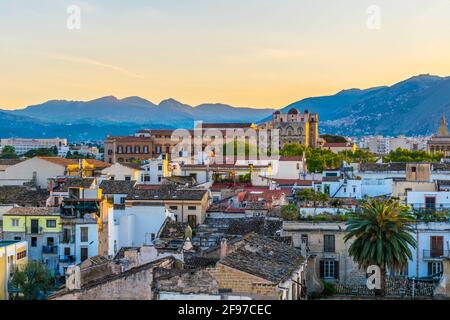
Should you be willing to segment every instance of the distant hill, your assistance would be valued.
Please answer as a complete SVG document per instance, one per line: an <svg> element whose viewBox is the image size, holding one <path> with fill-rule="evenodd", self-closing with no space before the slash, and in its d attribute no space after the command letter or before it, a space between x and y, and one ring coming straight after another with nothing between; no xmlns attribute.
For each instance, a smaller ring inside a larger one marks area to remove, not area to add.
<svg viewBox="0 0 450 320"><path fill-rule="evenodd" d="M272 113L272 109L235 108L224 104L203 104L195 107L170 99L162 101L157 105L139 97L130 97L120 100L112 96L109 96L86 102L78 101L53 100L37 105L30 106L21 110L3 111L15 115L30 117L43 121L61 123L70 123L113 124L117 123L138 124L170 123L174 126L186 127L193 127L193 121L200 120L207 122L231 122L238 121L251 122L256 121Z"/></svg>
<svg viewBox="0 0 450 320"><path fill-rule="evenodd" d="M207 122L261 122L269 119L275 109L236 108L226 104L203 104L196 106L191 106L172 99L163 100L158 105L139 97L131 97L120 99L110 96L88 101L77 101L55 100L17 110L0 110L0 137L22 136L27 137L67 137L72 140L102 139L108 134L119 135L127 135L143 128L193 128L193 121L200 120ZM308 98L293 103L281 109L284 113L293 107L319 113L320 121L320 133L351 136L379 134L384 135L427 135L436 131L439 123L439 119L444 113L450 120L450 77L441 77L430 75L420 75L405 80L391 86L384 86L366 89L351 89L341 91L334 95Z"/></svg>

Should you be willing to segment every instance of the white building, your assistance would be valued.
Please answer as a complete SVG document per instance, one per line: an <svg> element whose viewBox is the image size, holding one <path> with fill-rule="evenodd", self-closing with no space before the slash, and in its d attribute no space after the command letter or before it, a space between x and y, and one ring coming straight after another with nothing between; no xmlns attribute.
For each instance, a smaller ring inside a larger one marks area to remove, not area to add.
<svg viewBox="0 0 450 320"><path fill-rule="evenodd" d="M118 231L118 248L127 247L131 247L149 245L153 243L165 222L167 218L174 219L173 214L167 210L164 205L159 206L150 204L148 205L140 205L126 206L124 210L114 210L114 217Z"/></svg>
<svg viewBox="0 0 450 320"><path fill-rule="evenodd" d="M147 164L142 165L141 170L139 174L140 176L138 181L142 184L158 185L162 183L164 176L164 160L160 157L159 159L155 159L149 160Z"/></svg>
<svg viewBox="0 0 450 320"><path fill-rule="evenodd" d="M45 158L35 157L30 159L29 159L8 167L3 171L0 172L0 185L22 185L27 182L34 180L37 186L44 189L48 188L48 182L50 178L57 176L64 176L66 172L66 164L51 160L54 158Z"/></svg>
<svg viewBox="0 0 450 320"><path fill-rule="evenodd" d="M442 256L449 256L450 236L450 223L438 222L430 222L428 223L417 223L415 226L416 231L414 235L417 245L416 249L412 249L413 256L413 260L408 262L408 277L425 277L435 275L442 272Z"/></svg>
<svg viewBox="0 0 450 320"><path fill-rule="evenodd" d="M423 210L421 209L430 210L441 210L450 209L450 192L446 191L411 191L407 193L407 204L412 207L413 210Z"/></svg>
<svg viewBox="0 0 450 320"><path fill-rule="evenodd" d="M363 179L352 174L348 175L341 173L341 171L324 171L323 173L322 182L315 182L314 189L326 194L333 198L349 198L362 199L368 197L373 197L388 196L392 195L393 188L392 190L393 183L392 179L387 179L380 177L367 178Z"/></svg>
<svg viewBox="0 0 450 320"><path fill-rule="evenodd" d="M0 147L2 148L6 146L14 146L15 150L18 155L22 155L31 150L43 148L51 148L56 146L58 150L68 145L67 144L67 139L62 139L58 138L52 139L38 139L16 138L12 138L8 139L0 139Z"/></svg>
<svg viewBox="0 0 450 320"><path fill-rule="evenodd" d="M138 181L140 173L140 165L129 163L119 163L117 162L109 167L102 170L101 173L106 179L113 180Z"/></svg>

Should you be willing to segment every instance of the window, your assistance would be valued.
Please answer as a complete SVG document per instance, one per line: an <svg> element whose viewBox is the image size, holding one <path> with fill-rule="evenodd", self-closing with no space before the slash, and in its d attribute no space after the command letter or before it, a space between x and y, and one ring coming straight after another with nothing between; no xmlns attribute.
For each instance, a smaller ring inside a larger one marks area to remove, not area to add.
<svg viewBox="0 0 450 320"><path fill-rule="evenodd" d="M120 204L124 205L126 200L126 197L121 197L120 200Z"/></svg>
<svg viewBox="0 0 450 320"><path fill-rule="evenodd" d="M125 181L131 181L131 176L125 176Z"/></svg>
<svg viewBox="0 0 450 320"><path fill-rule="evenodd" d="M31 237L31 246L33 247L37 247L37 237Z"/></svg>
<svg viewBox="0 0 450 320"><path fill-rule="evenodd" d="M147 174L143 176L143 182L150 182L151 181L150 177L151 176Z"/></svg>
<svg viewBox="0 0 450 320"><path fill-rule="evenodd" d="M107 153L107 154L111 156L113 154L113 150L109 149Z"/></svg>
<svg viewBox="0 0 450 320"><path fill-rule="evenodd" d="M56 226L56 220L52 219L53 220L47 220L46 223L47 228L55 228Z"/></svg>
<svg viewBox="0 0 450 320"><path fill-rule="evenodd" d="M329 253L334 253L335 251L335 236L333 235L324 235L324 252Z"/></svg>
<svg viewBox="0 0 450 320"><path fill-rule="evenodd" d="M353 187L353 193L356 193L356 187Z"/></svg>
<svg viewBox="0 0 450 320"><path fill-rule="evenodd" d="M15 236L14 239L16 241L21 241L21 237L19 236Z"/></svg>
<svg viewBox="0 0 450 320"><path fill-rule="evenodd" d="M70 256L71 254L71 252L70 247L66 247L65 249L64 247L64 256Z"/></svg>
<svg viewBox="0 0 450 320"><path fill-rule="evenodd" d="M158 171L162 171L163 167L162 165L158 165Z"/></svg>
<svg viewBox="0 0 450 320"><path fill-rule="evenodd" d="M343 193L347 193L347 188L344 187L343 191L345 192Z"/></svg>
<svg viewBox="0 0 450 320"><path fill-rule="evenodd" d="M195 206L188 206L188 210L192 211L197 209L197 207Z"/></svg>
<svg viewBox="0 0 450 320"><path fill-rule="evenodd" d="M24 251L18 252L16 256L17 260L19 260L25 258L27 256L27 252L25 249Z"/></svg>
<svg viewBox="0 0 450 320"><path fill-rule="evenodd" d="M81 242L88 242L88 227L82 227L80 228L81 236Z"/></svg>
<svg viewBox="0 0 450 320"><path fill-rule="evenodd" d="M88 259L88 249L87 247L83 247L81 248L80 249L80 258L81 262L86 261L84 260Z"/></svg>
<svg viewBox="0 0 450 320"><path fill-rule="evenodd" d="M434 257L434 258L443 256L444 254L444 240L443 236L431 236L430 239L430 257Z"/></svg>
<svg viewBox="0 0 450 320"><path fill-rule="evenodd" d="M416 167L414 166L412 167L411 168L411 172L415 173L416 171Z"/></svg>
<svg viewBox="0 0 450 320"><path fill-rule="evenodd" d="M144 146L143 151L144 149L144 153L148 154L149 152L149 147L148 146Z"/></svg>
<svg viewBox="0 0 450 320"><path fill-rule="evenodd" d="M151 241L153 242L155 239L155 233L151 233Z"/></svg>
<svg viewBox="0 0 450 320"><path fill-rule="evenodd" d="M326 184L324 186L324 193L330 195L330 185Z"/></svg>
<svg viewBox="0 0 450 320"><path fill-rule="evenodd" d="M324 279L335 279L339 278L339 262L331 259L327 259L325 260L321 260L320 263L320 277Z"/></svg>
<svg viewBox="0 0 450 320"><path fill-rule="evenodd" d="M110 179L112 181L116 180L115 179L115 176L111 176Z"/></svg>
<svg viewBox="0 0 450 320"><path fill-rule="evenodd" d="M435 209L436 207L436 197L432 197L426 196L425 199L425 208L428 209Z"/></svg>
<svg viewBox="0 0 450 320"><path fill-rule="evenodd" d="M48 237L47 240L47 246L51 247L52 246L54 245L54 238L52 237Z"/></svg>
<svg viewBox="0 0 450 320"><path fill-rule="evenodd" d="M162 177L160 176L158 176L158 182L161 182L162 181Z"/></svg>
<svg viewBox="0 0 450 320"><path fill-rule="evenodd" d="M170 208L169 206L170 210L178 210L178 206L170 206Z"/></svg>
<svg viewBox="0 0 450 320"><path fill-rule="evenodd" d="M126 153L128 154L132 153L132 147L128 145L127 147L126 145Z"/></svg>
<svg viewBox="0 0 450 320"><path fill-rule="evenodd" d="M141 147L139 146L135 146L135 154L140 154L141 152Z"/></svg>
<svg viewBox="0 0 450 320"><path fill-rule="evenodd" d="M123 152L123 147L119 145L117 148L117 152L118 154L122 154Z"/></svg>
<svg viewBox="0 0 450 320"><path fill-rule="evenodd" d="M442 272L443 271L443 267L442 262L429 262L428 265L428 275L430 276L438 274Z"/></svg>
<svg viewBox="0 0 450 320"><path fill-rule="evenodd" d="M18 227L19 225L19 219L12 219L11 222L12 227Z"/></svg>

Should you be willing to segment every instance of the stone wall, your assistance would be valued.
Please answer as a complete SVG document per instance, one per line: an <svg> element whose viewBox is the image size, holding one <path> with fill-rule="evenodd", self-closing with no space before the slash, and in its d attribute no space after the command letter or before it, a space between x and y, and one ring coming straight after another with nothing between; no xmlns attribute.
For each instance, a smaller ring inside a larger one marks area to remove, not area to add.
<svg viewBox="0 0 450 320"><path fill-rule="evenodd" d="M218 263L216 267L208 269L208 272L218 281L219 289L226 290L231 290L232 293L246 294L259 297L262 299L279 299L278 294L277 286L266 280L243 272Z"/></svg>
<svg viewBox="0 0 450 320"><path fill-rule="evenodd" d="M394 277L388 277L386 285L386 296L405 297L412 297L413 293L413 281L405 277L398 276ZM336 284L336 294L341 295L368 296L375 296L374 291L367 288L365 281L351 285L339 283ZM420 282L414 281L414 297L432 297L435 286L435 284L428 282Z"/></svg>
<svg viewBox="0 0 450 320"><path fill-rule="evenodd" d="M165 276L160 277L156 276L156 286L158 291L175 292L185 294L198 294L202 293L207 294L218 294L218 283L211 275L208 271L200 269L201 270L182 270L176 275L172 272Z"/></svg>
<svg viewBox="0 0 450 320"><path fill-rule="evenodd" d="M141 272L135 273L96 285L69 293L62 296L53 298L53 300L152 300L152 293L153 269L146 269Z"/></svg>

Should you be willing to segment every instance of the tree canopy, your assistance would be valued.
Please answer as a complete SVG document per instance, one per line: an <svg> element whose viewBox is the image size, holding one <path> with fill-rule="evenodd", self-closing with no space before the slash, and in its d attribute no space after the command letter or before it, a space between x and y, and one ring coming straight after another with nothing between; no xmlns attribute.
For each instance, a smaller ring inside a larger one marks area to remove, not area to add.
<svg viewBox="0 0 450 320"><path fill-rule="evenodd" d="M19 293L18 299L31 300L36 300L45 299L54 286L54 281L50 272L45 265L35 261L29 261L24 267L15 269L11 282L11 286L17 289Z"/></svg>
<svg viewBox="0 0 450 320"><path fill-rule="evenodd" d="M32 158L37 156L44 157L54 157L58 155L58 150L56 146L49 148L44 148L34 149L29 151L24 154L24 156L28 158Z"/></svg>
<svg viewBox="0 0 450 320"><path fill-rule="evenodd" d="M383 162L387 163L390 162L440 162L444 155L443 153L430 153L426 151L420 150L411 151L409 150L399 148L394 151L391 151L387 156L383 157Z"/></svg>
<svg viewBox="0 0 450 320"><path fill-rule="evenodd" d="M280 151L280 155L285 156L300 156L304 154L306 155L306 163L309 171L319 173L327 169L339 168L345 160L347 163L358 162L375 162L376 160L375 156L366 150L356 150L356 152L348 151L343 151L336 153L326 149L315 148L306 147L299 144L288 144Z"/></svg>
<svg viewBox="0 0 450 320"><path fill-rule="evenodd" d="M15 159L19 158L17 154L16 153L15 148L12 146L4 146L0 155L0 159Z"/></svg>

